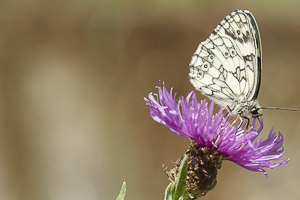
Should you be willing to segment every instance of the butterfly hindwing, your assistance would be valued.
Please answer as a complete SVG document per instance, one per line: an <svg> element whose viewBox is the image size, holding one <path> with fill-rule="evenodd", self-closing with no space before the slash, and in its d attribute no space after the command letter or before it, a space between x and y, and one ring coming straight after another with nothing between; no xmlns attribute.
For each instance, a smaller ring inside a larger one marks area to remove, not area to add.
<svg viewBox="0 0 300 200"><path fill-rule="evenodd" d="M232 110L240 111L236 109L238 103L244 102L248 102L252 100L256 100L258 94L260 83L261 63L261 50L260 39L257 25L252 14L248 11L237 10L226 16L214 30L210 36L205 41L201 42L193 56L190 65L190 80L193 85L205 95L206 95L213 99L223 107L227 107Z"/></svg>

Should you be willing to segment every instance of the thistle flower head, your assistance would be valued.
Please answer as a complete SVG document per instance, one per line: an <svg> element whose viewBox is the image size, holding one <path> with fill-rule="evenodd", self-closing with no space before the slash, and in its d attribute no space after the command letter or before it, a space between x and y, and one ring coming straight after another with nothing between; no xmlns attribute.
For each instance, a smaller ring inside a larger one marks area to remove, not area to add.
<svg viewBox="0 0 300 200"><path fill-rule="evenodd" d="M259 136L262 130L262 120L258 129L255 118L248 128L245 129L241 126L236 126L236 119L231 121L228 116L224 117L222 108L214 115L213 113L214 101L208 106L205 100L198 102L195 94L192 90L186 97L180 96L177 103L176 99L176 92L173 96L173 87L169 92L163 84L158 86L158 94L150 93L145 100L150 107L150 115L155 121L167 127L178 136L189 138L198 148L207 148L217 152L221 155L223 160L229 160L248 170L256 172L263 172L267 177L267 173L264 168L272 169L281 165L287 164L290 160L280 160L284 154L283 145L283 137L281 133L276 134L272 129L269 134L267 139L263 141Z"/></svg>

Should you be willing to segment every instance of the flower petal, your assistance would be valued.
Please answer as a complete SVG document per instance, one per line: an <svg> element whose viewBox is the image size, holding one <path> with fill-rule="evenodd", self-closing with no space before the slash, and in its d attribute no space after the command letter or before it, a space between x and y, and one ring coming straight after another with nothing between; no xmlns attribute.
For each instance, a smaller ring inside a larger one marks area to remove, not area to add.
<svg viewBox="0 0 300 200"><path fill-rule="evenodd" d="M276 160L281 159L284 154L283 146L283 137L281 133L276 134L272 129L269 134L267 139L263 141L258 137L262 130L263 123L262 119L258 119L260 125L257 130L256 118L248 129L243 129L246 125L240 126L235 125L239 118L237 117L232 120L228 116L224 117L222 108L213 116L214 101L208 106L205 100L198 102L194 91L190 92L185 99L182 95L176 103L176 92L173 96L173 88L168 92L163 81L162 86L158 85L158 94L149 93L148 98L144 98L147 103L150 107L150 115L155 121L167 127L173 132L179 136L185 137L199 144L200 147L206 147L220 152L224 157L224 159L230 160L246 169L257 172L263 172L267 177L267 172L262 168L267 168L272 169L281 165L287 164L290 160Z"/></svg>

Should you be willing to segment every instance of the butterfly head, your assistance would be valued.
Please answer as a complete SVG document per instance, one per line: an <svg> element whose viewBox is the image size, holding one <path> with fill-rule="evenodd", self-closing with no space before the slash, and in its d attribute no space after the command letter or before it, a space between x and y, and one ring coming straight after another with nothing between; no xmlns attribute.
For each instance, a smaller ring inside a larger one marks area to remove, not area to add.
<svg viewBox="0 0 300 200"><path fill-rule="evenodd" d="M234 111L242 117L249 118L256 118L262 115L261 112L261 108L258 102L258 100L252 100L250 101L237 104L233 111L234 113Z"/></svg>
<svg viewBox="0 0 300 200"><path fill-rule="evenodd" d="M261 112L261 108L259 107L253 107L250 113L252 118L256 118L262 115Z"/></svg>

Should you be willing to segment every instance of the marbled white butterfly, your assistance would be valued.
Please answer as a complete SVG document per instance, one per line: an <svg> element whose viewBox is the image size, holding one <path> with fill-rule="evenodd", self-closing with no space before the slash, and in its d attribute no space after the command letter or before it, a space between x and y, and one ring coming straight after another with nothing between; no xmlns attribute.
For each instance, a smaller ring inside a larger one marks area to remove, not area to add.
<svg viewBox="0 0 300 200"><path fill-rule="evenodd" d="M261 59L262 53L260 35L257 24L252 14L248 11L237 10L226 16L220 23L206 40L200 43L191 60L190 67L190 81L196 89L201 91L201 93L207 96L221 106L227 109L231 115L238 115L245 118L254 118L260 116L261 109L280 109L282 108L270 107L262 108L259 104L257 98L259 92L261 80Z"/></svg>

